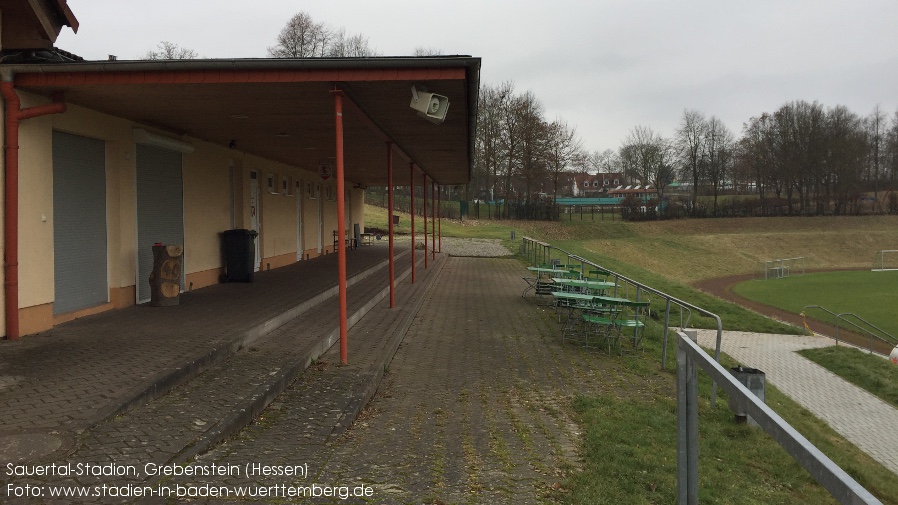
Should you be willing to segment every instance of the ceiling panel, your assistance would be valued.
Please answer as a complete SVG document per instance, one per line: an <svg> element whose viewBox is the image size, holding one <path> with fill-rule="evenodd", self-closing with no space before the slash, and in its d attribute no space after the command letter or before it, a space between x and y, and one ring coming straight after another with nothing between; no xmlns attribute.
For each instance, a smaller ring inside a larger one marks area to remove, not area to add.
<svg viewBox="0 0 898 505"><path fill-rule="evenodd" d="M48 95L63 90L67 102L164 130L225 146L233 140L237 150L307 169L316 170L319 163L335 159L335 111L332 90L338 87L345 90L344 147L347 182L370 186L386 184L387 140L395 142L394 167L398 174L394 182L401 186L408 182L407 162L412 161L440 184L463 184L469 181L471 157L470 149L471 99L467 92L471 87L467 79L424 80L389 80L379 76L377 81L322 82L134 83L125 81L100 84L75 84L61 80L41 85L24 85L23 89ZM418 116L410 106L412 86L449 97L450 105L445 122L435 125ZM178 68L170 62L165 69ZM104 64L104 69L116 67Z"/></svg>

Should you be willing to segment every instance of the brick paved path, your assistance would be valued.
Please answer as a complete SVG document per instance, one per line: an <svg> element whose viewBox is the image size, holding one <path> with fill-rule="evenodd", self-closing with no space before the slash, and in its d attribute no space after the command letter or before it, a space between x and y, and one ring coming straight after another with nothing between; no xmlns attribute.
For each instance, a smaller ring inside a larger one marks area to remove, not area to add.
<svg viewBox="0 0 898 505"><path fill-rule="evenodd" d="M183 294L180 306L153 308L146 304L87 317L64 324L42 334L24 337L18 341L0 340L0 435L25 431L69 430L78 432L103 420L156 385L164 389L164 379L188 363L194 363L197 368L233 353L244 343L292 318L290 311L327 290L334 289L337 255L333 254L271 271L256 273L256 282L222 284ZM361 275L376 268L383 275L387 252L385 247L370 247L348 254L348 276Z"/></svg>
<svg viewBox="0 0 898 505"><path fill-rule="evenodd" d="M894 429L898 424L898 410L862 389L851 384L811 361L797 354L799 350L833 345L834 341L828 337L782 335L739 332L725 332L722 343L722 350L743 364L764 371L767 380L818 417L826 421L836 431L891 471L898 473L898 432ZM717 332L699 330L699 342L704 346L713 348Z"/></svg>
<svg viewBox="0 0 898 505"><path fill-rule="evenodd" d="M49 489L92 489L96 486L140 486L158 484L158 478L150 478L143 469L145 464L176 465L189 459L189 455L208 450L210 443L219 443L223 437L248 424L265 405L337 339L337 314L333 302L316 305L229 358L211 367L189 382L148 404L137 407L122 415L98 424L76 439L70 452L30 462L34 464L87 464L137 469L134 474L116 477L92 476L7 477L5 471L0 478L2 502L29 502L6 497L6 484L39 486L44 495L38 502L44 502ZM389 303L383 279L373 282L359 282L349 288L350 325L363 318L362 311L383 321L382 330L397 329L404 323L398 313L372 314ZM332 426L351 422L361 405L338 405L338 417L333 419L326 410L315 410L313 415ZM132 503L135 499L101 496L64 501L82 503ZM346 396L348 401L363 397L365 386L376 383L370 376L359 377L359 395L345 396L347 391L334 391L333 401ZM406 254L397 259L397 281L409 277L410 255ZM351 360L356 361L356 355L376 348L352 346ZM419 259L419 280L436 277L423 269L423 259ZM406 287L399 295L412 299L419 290ZM350 333L352 339L368 330L352 327Z"/></svg>
<svg viewBox="0 0 898 505"><path fill-rule="evenodd" d="M320 412L333 410L334 392L346 388L346 376L329 356L275 402L262 419L234 439L199 459L199 463L242 464L253 462L272 464L308 464L309 476L301 478L282 477L175 479L180 485L317 485L373 486L372 503L540 503L578 462L579 429L567 411L574 393L599 386L614 387L615 380L600 372L610 362L600 355L562 344L553 314L520 296L525 271L516 260L459 258L449 258L436 283L430 288L400 347L374 400L347 433L336 439L328 426L321 427ZM372 325L372 337L381 330Z"/></svg>

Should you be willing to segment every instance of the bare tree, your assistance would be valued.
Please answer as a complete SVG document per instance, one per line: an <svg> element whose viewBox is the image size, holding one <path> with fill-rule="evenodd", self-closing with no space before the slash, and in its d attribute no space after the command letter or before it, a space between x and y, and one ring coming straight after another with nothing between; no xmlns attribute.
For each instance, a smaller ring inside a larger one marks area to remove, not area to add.
<svg viewBox="0 0 898 505"><path fill-rule="evenodd" d="M369 57L378 56L379 54L376 50L370 47L368 38L360 34L347 36L345 30L342 28L333 32L327 52L327 57Z"/></svg>
<svg viewBox="0 0 898 505"><path fill-rule="evenodd" d="M773 118L770 114L765 113L759 116L751 118L743 127L743 135L739 142L739 158L740 164L744 169L746 176L754 180L760 199L764 199L770 189L779 197L782 191L775 149L775 133Z"/></svg>
<svg viewBox="0 0 898 505"><path fill-rule="evenodd" d="M870 148L867 179L873 182L874 199L875 203L881 213L883 209L878 197L878 193L886 141L887 139L888 119L885 113L879 104L877 104L871 114L866 118L865 123Z"/></svg>
<svg viewBox="0 0 898 505"><path fill-rule="evenodd" d="M155 51L151 50L146 53L142 59L147 60L166 60L189 59L194 59L198 57L196 51L189 49L167 41L163 41L156 45L158 50Z"/></svg>
<svg viewBox="0 0 898 505"><path fill-rule="evenodd" d="M546 155L548 135L548 125L543 118L543 105L530 90L518 97L514 110L518 117L517 121L519 138L521 147L518 165L523 182L523 192L528 202L535 189L535 185L541 181L546 171Z"/></svg>
<svg viewBox="0 0 898 505"><path fill-rule="evenodd" d="M576 133L576 129L570 126L562 120L558 119L548 125L546 153L547 168L553 182L553 202L557 202L558 186L561 175L572 170L575 165L583 165L585 156L582 149L582 143Z"/></svg>
<svg viewBox="0 0 898 505"><path fill-rule="evenodd" d="M885 163L889 174L889 180L892 192L894 196L898 179L898 111L896 111L892 121L892 125L887 134L886 151L886 159Z"/></svg>
<svg viewBox="0 0 898 505"><path fill-rule="evenodd" d="M711 186L713 197L713 215L718 215L718 199L721 188L729 176L732 163L735 139L733 135L720 119L713 116L707 121L707 126L704 137L704 142L706 155L704 159L704 171Z"/></svg>
<svg viewBox="0 0 898 505"><path fill-rule="evenodd" d="M268 47L268 56L275 58L303 58L326 57L334 58L351 57L370 57L380 55L377 51L370 46L368 38L361 34L347 35L346 30L342 28L334 29L322 22L315 22L307 12L300 11L291 18L277 36L276 45Z"/></svg>
<svg viewBox="0 0 898 505"><path fill-rule="evenodd" d="M418 57L436 56L440 56L445 53L440 49L435 47L423 46L416 46L413 51L413 56Z"/></svg>
<svg viewBox="0 0 898 505"><path fill-rule="evenodd" d="M830 196L830 187L835 200L834 213L843 214L856 210L857 198L861 190L861 182L867 163L870 147L868 134L869 130L865 131L864 120L844 106L838 106L829 110L826 116L825 134L826 150L824 159L825 175L823 182L826 188L826 201ZM823 210L818 204L818 214Z"/></svg>
<svg viewBox="0 0 898 505"><path fill-rule="evenodd" d="M677 130L675 144L679 160L681 177L691 181L692 187L691 207L693 215L696 211L698 190L704 179L703 169L705 166L704 159L706 155L706 133L708 125L703 114L695 110L684 110L683 116L680 126Z"/></svg>
<svg viewBox="0 0 898 505"><path fill-rule="evenodd" d="M588 171L592 171L596 173L617 173L621 171L621 163L620 158L617 152L611 149L607 149L603 151L595 151L585 154L582 163Z"/></svg>
<svg viewBox="0 0 898 505"><path fill-rule="evenodd" d="M502 145L503 133L503 103L513 90L513 83L504 83L497 86L482 86L479 96L477 136L475 140L476 144L472 181L475 185L475 192L484 191L489 193L489 198L493 199L498 193L499 175L504 165L506 153Z"/></svg>
<svg viewBox="0 0 898 505"><path fill-rule="evenodd" d="M321 57L325 55L332 36L331 30L326 24L315 22L309 14L301 11L294 15L286 24L277 37L277 45L268 48L268 56L275 58L298 58Z"/></svg>
<svg viewBox="0 0 898 505"><path fill-rule="evenodd" d="M645 185L652 185L656 188L659 198L663 198L665 188L673 180L673 155L674 151L670 141L648 127L638 126L632 129L620 151L620 157L623 170L625 174Z"/></svg>

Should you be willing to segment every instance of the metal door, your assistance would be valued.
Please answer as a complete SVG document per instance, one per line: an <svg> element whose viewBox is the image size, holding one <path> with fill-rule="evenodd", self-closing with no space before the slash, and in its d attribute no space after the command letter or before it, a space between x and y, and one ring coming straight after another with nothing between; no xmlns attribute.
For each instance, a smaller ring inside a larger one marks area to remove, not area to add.
<svg viewBox="0 0 898 505"><path fill-rule="evenodd" d="M109 302L107 259L106 183L105 164L105 141L54 131L52 141L53 187L54 291L53 314L60 314Z"/></svg>
<svg viewBox="0 0 898 505"><path fill-rule="evenodd" d="M136 188L137 204L137 303L143 303L150 300L151 292L148 279L153 266L152 246L156 243L167 245L184 245L182 153L148 145L136 144L137 158ZM182 268L181 290L184 290L186 266Z"/></svg>

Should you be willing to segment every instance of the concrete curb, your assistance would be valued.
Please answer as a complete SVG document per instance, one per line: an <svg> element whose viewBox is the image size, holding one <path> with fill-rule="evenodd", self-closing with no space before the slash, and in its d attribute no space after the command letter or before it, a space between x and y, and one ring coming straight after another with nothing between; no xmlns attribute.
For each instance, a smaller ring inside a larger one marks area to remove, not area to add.
<svg viewBox="0 0 898 505"><path fill-rule="evenodd" d="M169 463L184 463L201 454L235 434L248 425L279 395L318 358L334 345L339 340L339 326L316 343L306 347L297 358L286 362L267 382L258 386L253 394L248 397L240 406L235 407L230 416L224 417L199 436L192 444L170 458ZM348 325L351 329L359 320L389 295L389 286L386 286L359 309L348 317ZM410 266L396 279L397 283L405 279L411 272Z"/></svg>
<svg viewBox="0 0 898 505"><path fill-rule="evenodd" d="M432 271L425 282L422 293L415 301L412 307L404 317L397 330L393 332L387 346L378 357L366 373L361 374L360 379L357 383L357 388L353 390L340 418L329 436L328 440L341 436L354 422L362 410L372 399L379 387L387 368L398 350L425 299L426 294L433 286L448 258L448 254L439 260L436 271Z"/></svg>
<svg viewBox="0 0 898 505"><path fill-rule="evenodd" d="M67 428L78 435L93 426L119 415L139 405L147 403L164 395L176 387L188 381L210 366L222 361L246 346L270 333L313 307L338 294L338 287L334 286L284 312L268 319L217 347L187 360L179 366L159 373L152 377L147 385L141 386L120 397L111 404L100 408L91 416L85 420L69 422ZM390 260L385 260L367 269L347 280L347 288L388 266ZM411 252L403 251L394 257L400 257Z"/></svg>

